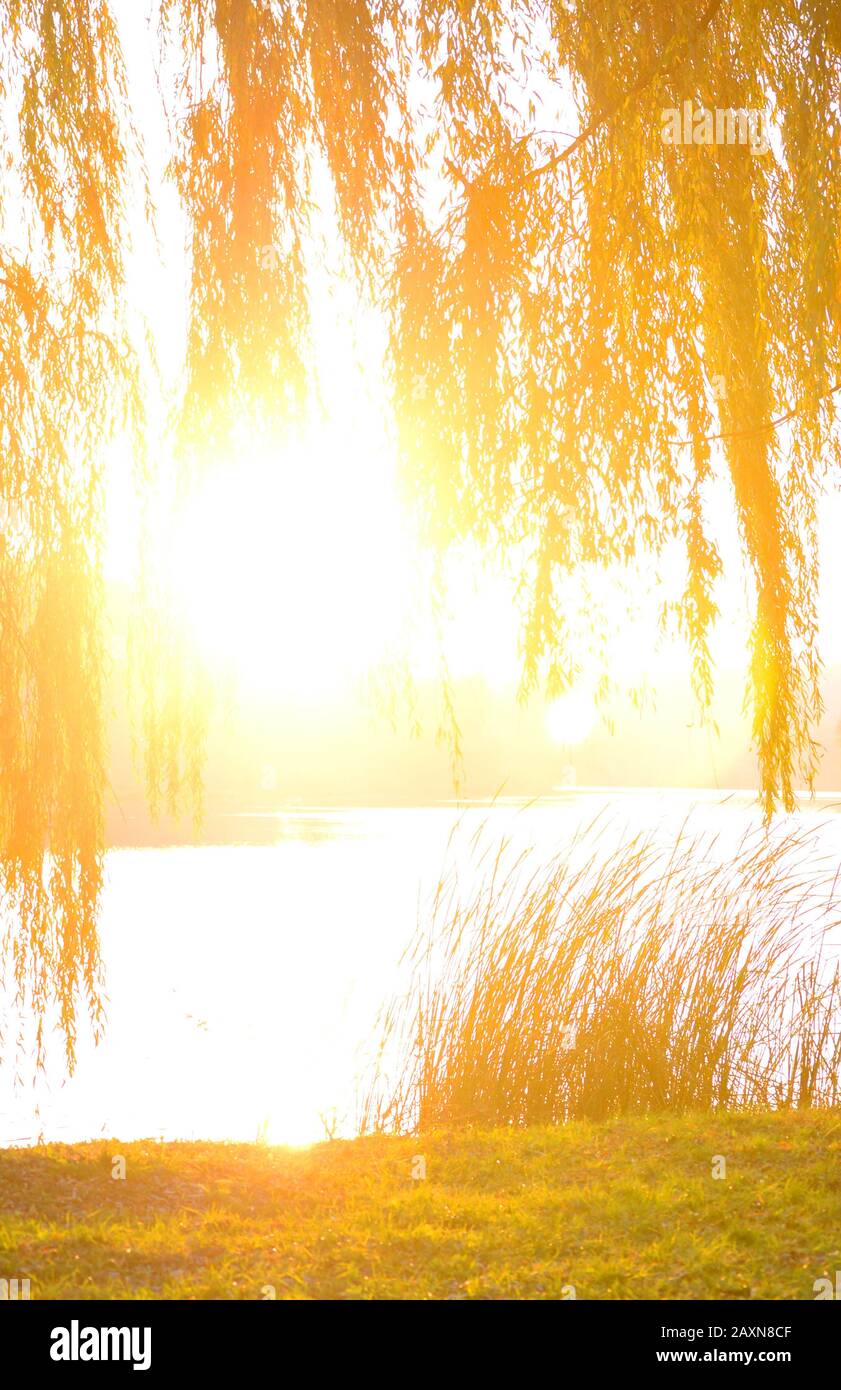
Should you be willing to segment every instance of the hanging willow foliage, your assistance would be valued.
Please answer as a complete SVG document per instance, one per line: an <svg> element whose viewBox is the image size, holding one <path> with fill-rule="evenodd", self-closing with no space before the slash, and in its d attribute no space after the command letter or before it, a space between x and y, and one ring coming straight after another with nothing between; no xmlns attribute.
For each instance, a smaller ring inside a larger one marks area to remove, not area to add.
<svg viewBox="0 0 841 1390"><path fill-rule="evenodd" d="M580 566L642 559L654 569L668 545L680 542L686 557L685 586L671 600L690 643L696 691L706 705L713 683L708 644L722 562L705 505L711 476L724 460L755 598L749 693L764 806L791 805L798 771L810 785L817 759L812 730L821 710L816 635L816 501L829 469L839 463L836 391L841 378L841 21L831 0L668 7L656 4L469 4L421 3L412 41L437 83L436 129L452 194L448 217L434 226L415 203L404 214L393 300L395 389L408 472L434 527L503 544L534 543L527 577L526 678L546 669L562 684L575 667L560 598L562 577ZM760 156L746 143L677 145L663 140L664 110L770 111L780 140ZM569 85L581 133L547 142L528 133L537 113L526 99L540 83Z"/></svg>
<svg viewBox="0 0 841 1390"><path fill-rule="evenodd" d="M668 599L689 641L696 692L705 705L714 687L709 642L722 563L710 509L710 484L726 472L754 601L749 693L764 808L792 805L795 777L814 775L819 666L816 644L816 499L839 458L836 387L841 379L841 112L841 22L835 0L713 0L690 7L631 0L594 5L547 0L157 0L164 95L174 116L171 173L187 218L191 310L177 435L184 459L211 456L242 417L270 426L301 411L307 399L307 245L320 176L329 171L338 225L359 275L391 321L390 375L404 478L427 537L442 550L470 538L523 561L525 683L569 681L577 661L562 602L564 579L590 565L657 564L668 547L683 547L686 580ZM140 158L129 114L114 0L1 0L0 27L3 180L0 184L0 490L7 515L0 554L0 845L6 961L39 1020L56 999L71 1059L79 998L100 1018L96 917L101 885L105 778L102 556L103 441L127 424L142 444L142 375L129 324L124 277L127 189ZM161 639L146 653L145 720L150 791L181 786L177 742L195 723L166 683L175 644ZM663 112L695 108L768 112L775 134L769 147L664 142Z"/></svg>
<svg viewBox="0 0 841 1390"><path fill-rule="evenodd" d="M102 442L118 427L140 428L141 412L136 358L127 339L119 304L124 228L121 201L131 133L125 120L125 89L116 33L108 5L21 0L0 6L0 152L4 174L0 184L0 498L3 512L0 542L0 934L4 982L33 1003L40 1060L46 1007L55 1001L69 1056L73 1055L77 1000L84 999L100 1022L100 976L96 916L102 881L105 768L104 709L105 664L102 635Z"/></svg>
<svg viewBox="0 0 841 1390"><path fill-rule="evenodd" d="M161 21L178 77L176 147L171 169L189 219L191 284L187 379L180 427L187 441L205 449L212 438L224 438L243 407L258 421L284 419L300 409L306 393L305 343L307 322L305 249L311 226L313 159L320 153L326 157L334 184L339 226L360 270L370 271L375 258L377 219L392 188L398 151L385 125L389 98L397 91L385 4L348 0L335 4L244 3L236 0L161 0Z"/></svg>

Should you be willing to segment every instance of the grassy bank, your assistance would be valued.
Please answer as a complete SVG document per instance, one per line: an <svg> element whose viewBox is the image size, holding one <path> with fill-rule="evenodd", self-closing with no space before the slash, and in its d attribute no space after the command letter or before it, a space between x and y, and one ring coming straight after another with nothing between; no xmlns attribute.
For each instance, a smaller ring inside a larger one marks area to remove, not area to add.
<svg viewBox="0 0 841 1390"><path fill-rule="evenodd" d="M0 1152L0 1277L30 1278L32 1298L262 1298L272 1285L276 1298L562 1298L574 1290L578 1299L814 1298L813 1283L841 1266L841 1115L837 1112L639 1119L514 1131L441 1133L421 1140L375 1136L302 1151L216 1144L102 1143ZM125 1180L112 1177L115 1156L125 1159ZM712 1177L715 1156L725 1159L724 1178Z"/></svg>

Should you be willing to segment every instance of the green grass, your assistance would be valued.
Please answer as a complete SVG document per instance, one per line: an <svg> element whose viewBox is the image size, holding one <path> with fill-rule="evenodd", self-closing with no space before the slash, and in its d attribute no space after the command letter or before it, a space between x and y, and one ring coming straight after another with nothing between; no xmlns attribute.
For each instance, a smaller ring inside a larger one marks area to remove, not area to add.
<svg viewBox="0 0 841 1390"><path fill-rule="evenodd" d="M841 1267L841 1112L646 1118L481 1133L463 1130L417 1138L374 1136L302 1150L203 1143L106 1143L0 1151L0 1278L30 1278L32 1298L261 1298L272 1285L278 1298L562 1298L573 1285L578 1299L812 1299L814 1282ZM112 1179L112 1158L119 1153L126 1160L126 1180ZM426 1180L412 1178L413 1159L425 1157ZM726 1178L712 1179L715 1155L726 1159Z"/></svg>

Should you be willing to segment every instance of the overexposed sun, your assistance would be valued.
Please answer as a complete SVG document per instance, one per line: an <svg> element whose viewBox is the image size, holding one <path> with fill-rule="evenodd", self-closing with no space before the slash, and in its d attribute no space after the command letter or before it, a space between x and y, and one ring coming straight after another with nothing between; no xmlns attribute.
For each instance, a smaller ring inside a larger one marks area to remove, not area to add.
<svg viewBox="0 0 841 1390"><path fill-rule="evenodd" d="M304 698L334 697L384 657L400 620L406 590L407 550L400 507L386 467L378 468L365 442L325 426L296 447L248 455L215 466L185 503L172 528L166 564L168 588L183 625L208 660L257 693Z"/></svg>
<svg viewBox="0 0 841 1390"><path fill-rule="evenodd" d="M566 693L550 703L546 711L546 728L553 741L562 746L574 746L583 742L592 730L596 721L596 711L592 698L582 691L573 690Z"/></svg>

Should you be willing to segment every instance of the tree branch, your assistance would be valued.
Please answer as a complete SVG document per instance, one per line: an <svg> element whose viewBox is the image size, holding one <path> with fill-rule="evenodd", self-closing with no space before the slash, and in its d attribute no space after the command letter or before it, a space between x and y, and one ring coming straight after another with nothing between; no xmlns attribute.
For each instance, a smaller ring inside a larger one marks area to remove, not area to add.
<svg viewBox="0 0 841 1390"><path fill-rule="evenodd" d="M596 114L587 126L574 138L570 144L547 161L530 172L522 182L526 184L557 168L565 162L630 100L648 87L653 82L669 70L672 55L667 47L666 56L646 70L636 82L613 102ZM722 4L722 0L711 0L688 39L687 48L711 25Z"/></svg>
<svg viewBox="0 0 841 1390"><path fill-rule="evenodd" d="M707 436L693 436L687 439L667 441L674 447L686 447L700 443L710 443L729 440L754 437L774 430L795 419L803 412L804 405L793 409L763 425L719 433ZM841 381L816 397L812 403L816 404L828 399L841 390Z"/></svg>

